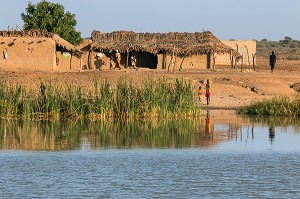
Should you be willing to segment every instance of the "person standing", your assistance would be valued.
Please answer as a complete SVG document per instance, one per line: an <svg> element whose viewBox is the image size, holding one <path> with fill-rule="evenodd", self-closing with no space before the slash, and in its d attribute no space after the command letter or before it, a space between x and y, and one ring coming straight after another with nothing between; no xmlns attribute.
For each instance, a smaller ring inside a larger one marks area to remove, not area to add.
<svg viewBox="0 0 300 199"><path fill-rule="evenodd" d="M131 58L131 65L134 69L138 68L136 66L136 59L134 55L132 55Z"/></svg>
<svg viewBox="0 0 300 199"><path fill-rule="evenodd" d="M8 52L6 47L3 51L3 57L4 59L8 59Z"/></svg>
<svg viewBox="0 0 300 199"><path fill-rule="evenodd" d="M116 59L116 68L120 68L118 69L121 70L121 63L120 65L121 59L121 55L117 49L116 51L116 55L115 53Z"/></svg>
<svg viewBox="0 0 300 199"><path fill-rule="evenodd" d="M113 69L113 57L110 57L110 69Z"/></svg>
<svg viewBox="0 0 300 199"><path fill-rule="evenodd" d="M207 79L206 88L206 94L205 95L207 100L207 104L208 106L210 102L211 90L211 84L209 80L210 79Z"/></svg>
<svg viewBox="0 0 300 199"><path fill-rule="evenodd" d="M275 67L276 61L276 56L273 50L272 53L269 58L271 70L271 73L273 73Z"/></svg>
<svg viewBox="0 0 300 199"><path fill-rule="evenodd" d="M198 91L198 96L199 102L201 102L202 88L203 87L199 86Z"/></svg>

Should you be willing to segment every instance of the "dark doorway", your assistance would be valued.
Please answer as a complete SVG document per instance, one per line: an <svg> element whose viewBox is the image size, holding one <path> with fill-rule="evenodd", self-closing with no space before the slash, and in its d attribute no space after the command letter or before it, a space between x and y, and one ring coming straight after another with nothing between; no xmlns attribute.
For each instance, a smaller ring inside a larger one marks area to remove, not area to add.
<svg viewBox="0 0 300 199"><path fill-rule="evenodd" d="M135 54L137 61L137 65L138 67L142 67L152 69L157 69L157 67L158 61L157 56L147 52L139 52Z"/></svg>

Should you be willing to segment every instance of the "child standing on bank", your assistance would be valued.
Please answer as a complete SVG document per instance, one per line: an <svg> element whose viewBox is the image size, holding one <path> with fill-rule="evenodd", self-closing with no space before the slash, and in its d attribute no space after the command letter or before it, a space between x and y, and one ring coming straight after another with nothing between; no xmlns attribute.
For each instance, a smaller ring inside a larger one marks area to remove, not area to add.
<svg viewBox="0 0 300 199"><path fill-rule="evenodd" d="M208 106L210 102L211 90L211 84L209 80L210 79L207 79L206 88L206 94L205 95L207 100L207 104Z"/></svg>
<svg viewBox="0 0 300 199"><path fill-rule="evenodd" d="M202 88L203 87L199 86L198 91L198 96L199 102L201 102Z"/></svg>

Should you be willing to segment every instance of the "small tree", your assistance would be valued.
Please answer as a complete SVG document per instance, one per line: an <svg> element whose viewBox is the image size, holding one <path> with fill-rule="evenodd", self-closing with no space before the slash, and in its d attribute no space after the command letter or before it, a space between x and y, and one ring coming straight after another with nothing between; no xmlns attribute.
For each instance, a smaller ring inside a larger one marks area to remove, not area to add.
<svg viewBox="0 0 300 199"><path fill-rule="evenodd" d="M26 8L26 12L21 14L22 19L24 23L24 30L37 29L45 29L50 32L57 34L61 37L70 42L71 44L76 45L80 44L82 41L81 34L80 32L76 32L75 27L77 24L75 17L75 15L64 11L64 7L58 3L51 3L44 0L35 5L30 2L28 3L28 7Z"/></svg>
<svg viewBox="0 0 300 199"><path fill-rule="evenodd" d="M292 41L292 38L288 36L285 36L284 41L288 42L287 43Z"/></svg>

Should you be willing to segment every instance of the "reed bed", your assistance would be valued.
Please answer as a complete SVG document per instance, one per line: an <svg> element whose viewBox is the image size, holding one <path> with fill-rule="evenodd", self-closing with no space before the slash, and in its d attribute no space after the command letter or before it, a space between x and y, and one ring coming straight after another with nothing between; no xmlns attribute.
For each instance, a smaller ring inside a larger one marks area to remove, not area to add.
<svg viewBox="0 0 300 199"><path fill-rule="evenodd" d="M98 120L112 118L124 119L142 117L156 117L160 116L167 117L184 117L195 116L200 112L194 97L195 89L190 82L178 79L172 81L164 79L155 80L150 79L139 85L133 85L128 79L120 79L116 85L112 85L108 80L101 81L93 80L91 88L84 89L75 83L63 86L56 85L51 82L46 82L44 91L35 92L27 89L23 85L0 82L0 117L5 118L26 118L44 120L53 119L88 118L92 120Z"/></svg>
<svg viewBox="0 0 300 199"><path fill-rule="evenodd" d="M300 94L292 98L286 97L276 97L269 100L266 100L258 102L254 102L247 106L242 107L237 110L237 113L243 115L251 115L272 116L285 116L296 117L300 117Z"/></svg>

